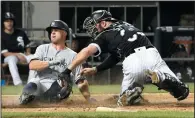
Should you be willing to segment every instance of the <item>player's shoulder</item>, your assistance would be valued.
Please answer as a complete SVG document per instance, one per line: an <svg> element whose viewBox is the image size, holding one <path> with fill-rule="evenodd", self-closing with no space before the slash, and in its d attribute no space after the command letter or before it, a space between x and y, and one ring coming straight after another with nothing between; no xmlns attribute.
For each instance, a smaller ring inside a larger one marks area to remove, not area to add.
<svg viewBox="0 0 195 118"><path fill-rule="evenodd" d="M98 34L95 38L95 40L100 39L105 39L107 37L111 37L109 36L114 35L118 33L118 31L116 29L112 28L108 28L104 30Z"/></svg>
<svg viewBox="0 0 195 118"><path fill-rule="evenodd" d="M14 29L14 32L18 34L25 34L24 30L20 29L16 29L18 28Z"/></svg>
<svg viewBox="0 0 195 118"><path fill-rule="evenodd" d="M66 53L68 53L72 55L76 55L77 53L71 49L67 47L65 49Z"/></svg>
<svg viewBox="0 0 195 118"><path fill-rule="evenodd" d="M37 47L37 48L41 49L45 49L50 47L50 44L42 44Z"/></svg>

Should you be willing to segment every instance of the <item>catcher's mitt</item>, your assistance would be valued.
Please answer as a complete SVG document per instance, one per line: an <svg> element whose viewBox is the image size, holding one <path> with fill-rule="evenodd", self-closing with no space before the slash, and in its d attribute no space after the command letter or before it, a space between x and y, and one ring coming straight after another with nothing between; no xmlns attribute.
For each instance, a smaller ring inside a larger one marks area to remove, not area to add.
<svg viewBox="0 0 195 118"><path fill-rule="evenodd" d="M72 88L73 84L72 80L70 76L71 71L68 69L65 70L65 71L59 74L58 79L61 81L60 86L62 87L59 93L58 94L58 98L60 99L64 99L68 97L69 97L70 93L72 92Z"/></svg>

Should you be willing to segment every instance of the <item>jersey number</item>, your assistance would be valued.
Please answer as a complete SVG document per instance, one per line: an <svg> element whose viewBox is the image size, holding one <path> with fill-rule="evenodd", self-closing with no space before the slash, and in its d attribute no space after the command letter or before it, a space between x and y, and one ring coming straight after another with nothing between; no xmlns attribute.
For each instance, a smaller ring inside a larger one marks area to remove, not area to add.
<svg viewBox="0 0 195 118"><path fill-rule="evenodd" d="M145 36L145 34L141 32L138 32L131 37L133 38L129 38L128 41L132 42L136 40L137 40L138 35Z"/></svg>

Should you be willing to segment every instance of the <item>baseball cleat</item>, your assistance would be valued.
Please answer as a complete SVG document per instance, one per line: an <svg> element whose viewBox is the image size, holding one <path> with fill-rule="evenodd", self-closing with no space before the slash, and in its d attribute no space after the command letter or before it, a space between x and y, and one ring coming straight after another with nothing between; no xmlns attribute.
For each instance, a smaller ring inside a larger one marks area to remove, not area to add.
<svg viewBox="0 0 195 118"><path fill-rule="evenodd" d="M26 93L24 93L20 96L19 100L21 105L27 104L34 100L36 98L34 97L36 96L32 95Z"/></svg>
<svg viewBox="0 0 195 118"><path fill-rule="evenodd" d="M189 89L187 85L186 84L182 84L181 88L182 86L182 93L184 93L180 96L179 97L175 96L179 102L180 101L183 100L187 98L189 94Z"/></svg>
<svg viewBox="0 0 195 118"><path fill-rule="evenodd" d="M150 78L152 81L152 83L155 83L153 84L158 83L160 82L160 80L158 76L157 72L151 71L152 70L148 70L145 72L148 77L150 77Z"/></svg>
<svg viewBox="0 0 195 118"><path fill-rule="evenodd" d="M140 87L137 87L133 90L126 90L124 94L120 96L118 102L117 100L117 105L120 106L126 106L139 104L143 98L142 98L140 94L141 94L142 90Z"/></svg>

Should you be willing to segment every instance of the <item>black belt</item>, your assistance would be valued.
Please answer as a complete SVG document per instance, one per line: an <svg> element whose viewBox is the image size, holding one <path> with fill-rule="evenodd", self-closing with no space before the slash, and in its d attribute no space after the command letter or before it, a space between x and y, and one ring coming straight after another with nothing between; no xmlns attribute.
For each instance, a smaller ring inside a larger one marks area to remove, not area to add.
<svg viewBox="0 0 195 118"><path fill-rule="evenodd" d="M141 46L141 47L138 47L138 48L145 47L146 49L149 49L149 48L154 48L154 46L151 46L151 45L150 46ZM128 57L130 55L134 53L135 53L135 50L132 50L132 52L128 56L125 57ZM137 49L137 48L136 49Z"/></svg>
<svg viewBox="0 0 195 118"><path fill-rule="evenodd" d="M147 48L145 49L153 48L154 48L154 47L150 45L151 46L141 46ZM142 48L140 47L136 48L131 52L134 53L135 53L135 49Z"/></svg>

